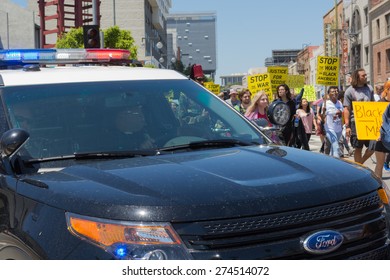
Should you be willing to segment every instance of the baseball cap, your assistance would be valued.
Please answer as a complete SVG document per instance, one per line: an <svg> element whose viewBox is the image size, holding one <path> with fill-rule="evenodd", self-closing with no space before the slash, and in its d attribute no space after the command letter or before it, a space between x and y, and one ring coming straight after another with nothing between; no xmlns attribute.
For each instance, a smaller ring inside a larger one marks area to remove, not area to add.
<svg viewBox="0 0 390 280"><path fill-rule="evenodd" d="M233 94L237 94L237 91L234 89L230 89L229 95Z"/></svg>

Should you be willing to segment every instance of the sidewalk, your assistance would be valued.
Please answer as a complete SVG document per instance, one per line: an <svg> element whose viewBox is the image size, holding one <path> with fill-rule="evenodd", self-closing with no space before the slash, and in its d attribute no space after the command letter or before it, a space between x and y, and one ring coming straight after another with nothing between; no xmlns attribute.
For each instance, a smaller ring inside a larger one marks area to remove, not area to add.
<svg viewBox="0 0 390 280"><path fill-rule="evenodd" d="M321 147L321 142L319 137L314 134L312 134L309 144L311 151L314 152L319 153L319 151ZM375 153L363 164L367 167L373 171L374 171L376 163ZM389 187L390 185L390 171L387 171L383 170L383 180ZM344 158L352 161L354 160L353 156L351 157L346 154Z"/></svg>

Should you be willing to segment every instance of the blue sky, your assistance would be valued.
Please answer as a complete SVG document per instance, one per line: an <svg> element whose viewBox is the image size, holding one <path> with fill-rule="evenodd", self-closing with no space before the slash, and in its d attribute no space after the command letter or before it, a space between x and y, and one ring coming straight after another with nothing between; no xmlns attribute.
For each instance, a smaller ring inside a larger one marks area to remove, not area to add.
<svg viewBox="0 0 390 280"><path fill-rule="evenodd" d="M264 66L264 60L268 57L272 57L272 49L300 49L304 44L315 45L323 45L323 16L329 12L334 6L334 0L273 0L269 1L261 0L198 0L194 1L178 0L173 0L171 13L186 12L216 12L217 16L217 83L220 76L235 73L246 73L249 68Z"/></svg>
<svg viewBox="0 0 390 280"><path fill-rule="evenodd" d="M20 5L24 7L27 5L27 0L11 0L11 1Z"/></svg>
<svg viewBox="0 0 390 280"><path fill-rule="evenodd" d="M186 12L216 12L217 16L217 83L219 80L219 76L247 72L249 68L264 66L264 58L271 57L273 49L300 49L304 45L321 45L323 41L323 16L334 7L334 0L274 0L268 1L260 0L172 0L172 6L171 13ZM17 3L24 5L27 0L11 0Z"/></svg>

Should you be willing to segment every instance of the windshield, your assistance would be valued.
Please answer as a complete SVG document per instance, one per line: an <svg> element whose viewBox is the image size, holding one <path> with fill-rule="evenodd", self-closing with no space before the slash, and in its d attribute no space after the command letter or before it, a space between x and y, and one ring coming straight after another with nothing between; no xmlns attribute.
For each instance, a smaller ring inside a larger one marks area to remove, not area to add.
<svg viewBox="0 0 390 280"><path fill-rule="evenodd" d="M200 141L232 139L243 142L261 144L268 143L264 137L241 117L224 104L221 100L190 80L158 80L154 81L131 81L29 86L8 88L4 90L4 100L11 127L26 129L30 134L30 139L23 149L33 158L44 158L95 152L138 151L166 148Z"/></svg>

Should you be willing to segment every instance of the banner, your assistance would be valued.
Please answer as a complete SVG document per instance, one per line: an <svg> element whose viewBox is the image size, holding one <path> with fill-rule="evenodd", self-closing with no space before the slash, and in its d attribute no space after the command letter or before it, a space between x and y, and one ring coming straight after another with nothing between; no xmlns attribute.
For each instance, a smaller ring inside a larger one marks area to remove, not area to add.
<svg viewBox="0 0 390 280"><path fill-rule="evenodd" d="M305 84L305 76L303 75L288 75L287 78L286 83L289 87L290 89L295 88L302 88Z"/></svg>
<svg viewBox="0 0 390 280"><path fill-rule="evenodd" d="M276 87L282 84L286 84L288 73L288 67L284 66L270 66L266 68L269 74L272 88L272 93L276 95L277 94Z"/></svg>
<svg viewBox="0 0 390 280"><path fill-rule="evenodd" d="M265 91L268 96L270 102L274 99L271 86L270 78L268 73L264 73L266 74L259 74L248 76L247 83L248 81L248 88L252 95L256 94L259 91Z"/></svg>
<svg viewBox="0 0 390 280"><path fill-rule="evenodd" d="M317 58L317 67L316 80L316 84L320 85L331 86L338 86L340 63L339 62L339 58L335 57L331 57L319 56Z"/></svg>
<svg viewBox="0 0 390 280"><path fill-rule="evenodd" d="M377 140L380 136L380 129L382 122L382 115L388 106L388 102L353 102L353 109L357 132L357 136L359 140Z"/></svg>
<svg viewBox="0 0 390 280"><path fill-rule="evenodd" d="M217 95L220 93L220 86L219 84L215 84L212 82L206 82L204 83L204 87L205 87L212 92Z"/></svg>
<svg viewBox="0 0 390 280"><path fill-rule="evenodd" d="M312 102L316 100L317 100L316 95L315 87L311 85L304 85L304 93L302 97L303 98L307 99L307 101ZM302 87L300 88L294 88L295 95L298 95L300 92L302 88Z"/></svg>

